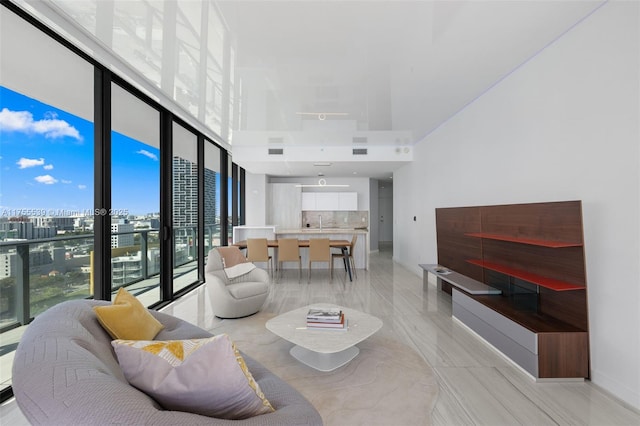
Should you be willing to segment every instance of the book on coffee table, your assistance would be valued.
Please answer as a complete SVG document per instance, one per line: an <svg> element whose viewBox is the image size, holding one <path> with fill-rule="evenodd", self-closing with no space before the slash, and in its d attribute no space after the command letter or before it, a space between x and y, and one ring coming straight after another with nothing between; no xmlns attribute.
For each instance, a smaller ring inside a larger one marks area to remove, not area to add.
<svg viewBox="0 0 640 426"><path fill-rule="evenodd" d="M307 314L307 321L318 322L326 322L339 323L343 318L343 314L341 310L337 309L330 309L310 308Z"/></svg>
<svg viewBox="0 0 640 426"><path fill-rule="evenodd" d="M313 329L336 330L348 330L348 320L343 318L340 323L335 323L307 322L307 329Z"/></svg>

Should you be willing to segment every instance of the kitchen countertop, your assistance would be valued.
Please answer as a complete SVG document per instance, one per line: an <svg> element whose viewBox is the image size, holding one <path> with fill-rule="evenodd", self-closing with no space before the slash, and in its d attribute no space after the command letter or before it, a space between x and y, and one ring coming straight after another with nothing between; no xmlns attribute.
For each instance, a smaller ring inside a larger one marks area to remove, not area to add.
<svg viewBox="0 0 640 426"><path fill-rule="evenodd" d="M341 228L324 228L321 230L318 228L299 228L297 229L289 229L277 230L275 234L364 234L369 233L367 229Z"/></svg>

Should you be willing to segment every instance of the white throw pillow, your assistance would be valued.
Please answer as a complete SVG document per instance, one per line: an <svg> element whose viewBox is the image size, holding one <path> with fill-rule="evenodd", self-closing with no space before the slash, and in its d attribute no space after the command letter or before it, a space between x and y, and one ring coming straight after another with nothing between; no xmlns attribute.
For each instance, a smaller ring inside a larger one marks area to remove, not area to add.
<svg viewBox="0 0 640 426"><path fill-rule="evenodd" d="M152 397L165 409L189 412L224 419L243 419L275 411L247 368L243 358L226 333L209 338L171 341L150 341L114 340L112 343L120 365L129 383Z"/></svg>
<svg viewBox="0 0 640 426"><path fill-rule="evenodd" d="M225 268L224 271L228 279L232 280L248 273L257 267L252 263L248 262L246 263L240 263L228 268Z"/></svg>

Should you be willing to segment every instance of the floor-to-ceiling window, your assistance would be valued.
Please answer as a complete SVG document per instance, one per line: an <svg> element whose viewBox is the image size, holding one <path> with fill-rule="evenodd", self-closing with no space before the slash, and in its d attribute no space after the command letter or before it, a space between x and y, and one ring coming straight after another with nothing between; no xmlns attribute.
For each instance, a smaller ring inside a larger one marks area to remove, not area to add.
<svg viewBox="0 0 640 426"><path fill-rule="evenodd" d="M221 180L220 171L220 149L212 143L207 141L204 147L204 234L205 254L211 249L221 245L220 236L220 199L219 195L221 190L220 184Z"/></svg>
<svg viewBox="0 0 640 426"><path fill-rule="evenodd" d="M90 297L92 293L93 217L94 176L93 171L94 146L93 105L93 66L3 7L0 7L0 37L3 41L0 56L0 329L2 335L0 350L0 383L2 387L10 385L13 353L25 325L35 316L52 306L65 300Z"/></svg>
<svg viewBox="0 0 640 426"><path fill-rule="evenodd" d="M159 301L160 247L159 233L160 227L160 112L113 82L111 86L112 124L111 149L111 203L112 207L111 226L111 255L112 291L125 287L143 301L147 306Z"/></svg>
<svg viewBox="0 0 640 426"><path fill-rule="evenodd" d="M179 124L173 122L172 191L173 207L172 211L173 223L173 254L174 264L173 283L174 292L181 289L197 280L198 208L198 189L199 183L198 178L197 135Z"/></svg>
<svg viewBox="0 0 640 426"><path fill-rule="evenodd" d="M0 4L0 143L0 366L0 391L11 384L12 356L26 324L39 313L62 301L80 298L107 298L119 287L127 287L147 306L172 301L175 293L201 281L202 253L215 246L226 245L232 229L221 224L237 223L237 197L232 212L230 187L231 159L226 151L206 137L221 136L190 127L177 115L175 105L162 105L163 97L152 97L94 59L9 2ZM62 6L77 6L82 13L70 15L123 57L131 59L131 64L154 83L160 84L161 42L159 21L163 16L163 2L127 2L137 12L128 16L124 2L55 2ZM221 127L221 95L206 104L207 118ZM171 237L171 270L161 276L166 229ZM189 69L194 46L182 47L180 70ZM179 10L180 32L195 24L192 17ZM182 104L190 112L202 116L202 109L194 112L189 102ZM161 189L169 187L172 195L161 197ZM161 162L162 153L171 157L170 163ZM190 84L187 77L181 84Z"/></svg>
<svg viewBox="0 0 640 426"><path fill-rule="evenodd" d="M227 192L228 196L227 211L227 241L226 245L232 244L233 240L232 236L233 226L237 224L237 215L234 215L234 192L233 165L231 156L227 156Z"/></svg>

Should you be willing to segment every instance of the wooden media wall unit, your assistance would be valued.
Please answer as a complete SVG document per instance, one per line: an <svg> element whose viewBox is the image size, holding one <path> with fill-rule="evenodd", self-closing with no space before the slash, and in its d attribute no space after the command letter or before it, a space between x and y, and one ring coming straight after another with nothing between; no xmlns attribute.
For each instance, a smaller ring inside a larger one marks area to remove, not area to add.
<svg viewBox="0 0 640 426"><path fill-rule="evenodd" d="M588 319L581 201L554 202L468 207L436 208L436 218L438 265L500 290L501 294L471 294L460 287L439 279L442 290L452 294L453 315L510 358L537 379L566 378L589 378L589 356Z"/></svg>

